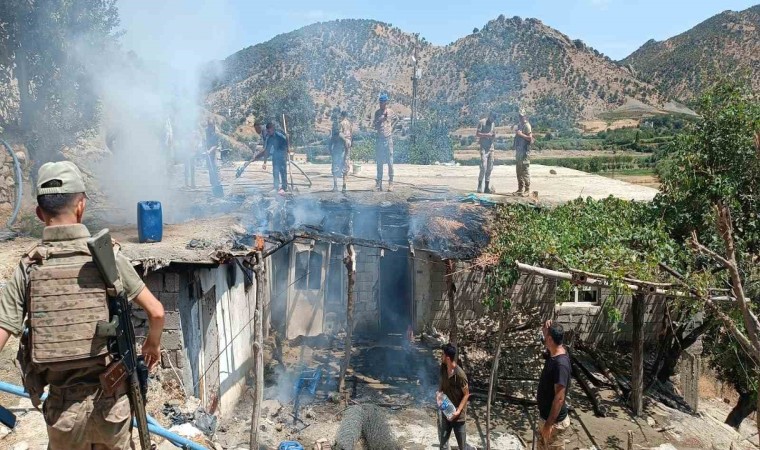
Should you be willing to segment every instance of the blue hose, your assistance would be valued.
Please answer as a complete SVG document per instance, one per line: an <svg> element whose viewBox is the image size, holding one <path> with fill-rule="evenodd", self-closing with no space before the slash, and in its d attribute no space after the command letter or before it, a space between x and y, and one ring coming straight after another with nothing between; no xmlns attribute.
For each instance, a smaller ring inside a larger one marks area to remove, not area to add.
<svg viewBox="0 0 760 450"><path fill-rule="evenodd" d="M186 449L193 450L209 450L204 447L194 442L182 437L163 428L155 419L148 415L147 417L148 423L148 428L149 432L155 435L160 436L169 440L176 446ZM0 391L16 395L22 397L29 398L29 394L25 392L22 387L8 383L0 381ZM47 393L42 395L41 400L45 400L47 397ZM133 426L137 426L134 418L133 420Z"/></svg>
<svg viewBox="0 0 760 450"><path fill-rule="evenodd" d="M23 180L19 161L15 153L10 146L5 140L0 139L0 142L4 145L11 156L14 162L16 181L16 199L13 213L5 225L9 228L13 225L18 215L21 205L23 193Z"/></svg>

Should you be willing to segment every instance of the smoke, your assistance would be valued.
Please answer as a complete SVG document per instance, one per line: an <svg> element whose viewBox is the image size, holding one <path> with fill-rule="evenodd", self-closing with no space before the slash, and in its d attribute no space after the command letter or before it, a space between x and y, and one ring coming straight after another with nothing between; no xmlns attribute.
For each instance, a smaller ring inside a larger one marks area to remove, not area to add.
<svg viewBox="0 0 760 450"><path fill-rule="evenodd" d="M209 61L225 54L231 30L227 24L234 23L224 2L204 3L178 0L154 1L131 0L119 3L121 22L124 32L121 38L122 48L113 48L106 52L99 51L84 37L74 44L74 55L87 69L100 104L101 114L100 132L112 153L93 167L101 189L107 195L110 207L115 208L117 216L108 219L133 222L136 202L143 200L158 200L164 204L165 217L170 221L181 206L177 190L183 184L182 169L171 170L173 163L183 161L187 155L198 150L201 137L201 124L207 116L202 106L204 94L201 85L202 70L209 70ZM173 146L167 145L168 128L173 138Z"/></svg>

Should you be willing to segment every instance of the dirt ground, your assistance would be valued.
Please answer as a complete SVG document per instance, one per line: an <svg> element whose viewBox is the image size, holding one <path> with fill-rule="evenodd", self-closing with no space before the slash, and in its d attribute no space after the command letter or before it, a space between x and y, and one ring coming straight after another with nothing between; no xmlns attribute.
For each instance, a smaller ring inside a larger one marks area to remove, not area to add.
<svg viewBox="0 0 760 450"><path fill-rule="evenodd" d="M334 392L339 360L343 353L341 341L295 342L283 350L283 366L270 366L270 380L277 380L267 387L262 430L266 448L273 448L284 439L298 439L308 448L319 439L333 440L346 407L354 402L380 405L403 448L432 449L437 442L433 397L436 382L436 353L419 343L412 346L384 338L374 340L358 339L348 380L353 395L351 399L331 399L329 393ZM573 424L567 448L626 448L628 429L634 432L635 449L652 448L668 443L680 449L715 448L755 449L747 438L756 441L754 426L749 418L738 433L721 424L731 407L710 392L699 415L686 414L653 402L647 404L645 417L634 419L609 391L601 393L611 412L607 418L594 417L587 400L577 386L572 389L570 400L575 409L570 417ZM396 181L399 192L370 194L374 181L374 164L364 164L360 173L349 178L349 198L360 195L377 195L384 199L445 192L462 195L472 192L477 178L478 167L396 165ZM610 195L641 200L650 200L657 191L649 187L567 169L536 165L532 166L535 189L539 191L539 200L549 203L568 201L580 195L601 198ZM496 399L493 410L494 440L492 448L499 450L517 448L520 439L530 448L535 410ZM25 401L0 393L0 403L17 413L21 426L10 435L0 427L0 448L11 448L18 442L26 442L32 450L46 447L42 416ZM251 409L250 393L245 393L234 416L222 421L214 440L221 449L247 448ZM242 178L234 179L236 164L222 169L222 177L227 194L242 195L251 190L267 190L271 181L271 173L262 171L260 165L252 165ZM299 410L300 421L293 424L293 389L295 378L304 366L323 369L324 375L315 395L304 395ZM24 237L0 244L0 281L11 275L22 252L32 246L36 239ZM470 445L483 449L485 430L485 403L482 396L475 395L469 410L467 424ZM302 168L314 183L310 189L302 188L300 192L342 196L329 192L332 184L329 165L303 164ZM19 376L14 364L17 341L12 339L0 354L0 380L20 384ZM161 411L164 402L178 402L176 388L155 392L159 385L155 382L150 411L159 421L166 422ZM500 193L517 189L513 166L496 166L493 179ZM199 170L199 187L186 195L205 198L208 191L207 177ZM171 237L173 227L180 229L183 242L194 233L191 224L166 226L165 233ZM121 228L126 246L130 246L134 227ZM493 195L494 201L509 201L509 196Z"/></svg>
<svg viewBox="0 0 760 450"><path fill-rule="evenodd" d="M653 188L659 190L661 183L659 178L655 174L645 175L631 175L611 173L606 173L602 175L612 179L623 181L631 184Z"/></svg>
<svg viewBox="0 0 760 450"><path fill-rule="evenodd" d="M641 153L626 151L620 151L614 152L610 150L569 150L548 149L532 152L531 160L539 161L542 158L578 158L600 156L633 156L640 157ZM454 157L457 160L462 160L479 159L480 155L477 147L473 146L472 148L460 149L455 150ZM514 150L504 151L496 150L495 157L498 161L515 161Z"/></svg>
<svg viewBox="0 0 760 450"><path fill-rule="evenodd" d="M568 202L580 196L600 199L612 195L626 199L645 201L651 200L658 191L652 188L566 168L531 164L532 190L538 192L537 202L552 204ZM479 166L467 166L431 165L426 166L396 164L394 168L394 198L405 198L414 195L448 194L465 195L476 190ZM222 178L227 192L238 194L269 188L272 178L271 172L266 172L258 165L251 165L242 177L237 180L234 176L236 166L222 169ZM329 164L314 164L304 163L299 165L312 182L311 188L305 187L306 177L299 173L294 173L293 178L298 187L300 193L328 193L332 188L332 178ZM517 190L517 183L514 165L495 165L490 181L499 194L485 197L497 202L509 202L515 199L508 194ZM375 185L376 167L374 163L362 163L359 173L350 175L347 180L348 189L347 198L372 191ZM384 192L376 195L388 197L392 194Z"/></svg>

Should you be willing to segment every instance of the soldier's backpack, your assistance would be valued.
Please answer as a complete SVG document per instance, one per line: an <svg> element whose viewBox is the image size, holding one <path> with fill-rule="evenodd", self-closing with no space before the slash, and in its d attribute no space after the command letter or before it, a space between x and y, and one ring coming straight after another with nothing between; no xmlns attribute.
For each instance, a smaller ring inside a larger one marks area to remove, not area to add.
<svg viewBox="0 0 760 450"><path fill-rule="evenodd" d="M109 320L108 298L105 284L86 246L65 242L38 245L25 257L28 279L25 308L27 321L18 356L22 371L24 386L34 402L37 396L37 403L45 385L44 370L57 371L70 370L101 365L105 367L108 361L108 337L96 335L97 322Z"/></svg>

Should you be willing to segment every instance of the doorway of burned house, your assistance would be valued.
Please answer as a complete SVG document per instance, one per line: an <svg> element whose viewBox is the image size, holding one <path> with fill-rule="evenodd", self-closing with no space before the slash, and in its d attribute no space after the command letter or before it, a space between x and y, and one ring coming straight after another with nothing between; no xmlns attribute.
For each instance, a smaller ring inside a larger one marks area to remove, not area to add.
<svg viewBox="0 0 760 450"><path fill-rule="evenodd" d="M400 246L400 250L382 252L379 265L379 282L380 328L382 333L395 335L399 334L404 335L412 323L413 315L413 287L410 260L410 255L407 248L408 242L408 211L387 210L379 214L380 228L383 240Z"/></svg>
<svg viewBox="0 0 760 450"><path fill-rule="evenodd" d="M281 337L285 337L286 321L286 315L289 292L289 270L291 255L291 246L289 243L278 250L270 256L271 260L272 268L269 281L270 291L270 317L272 329Z"/></svg>

